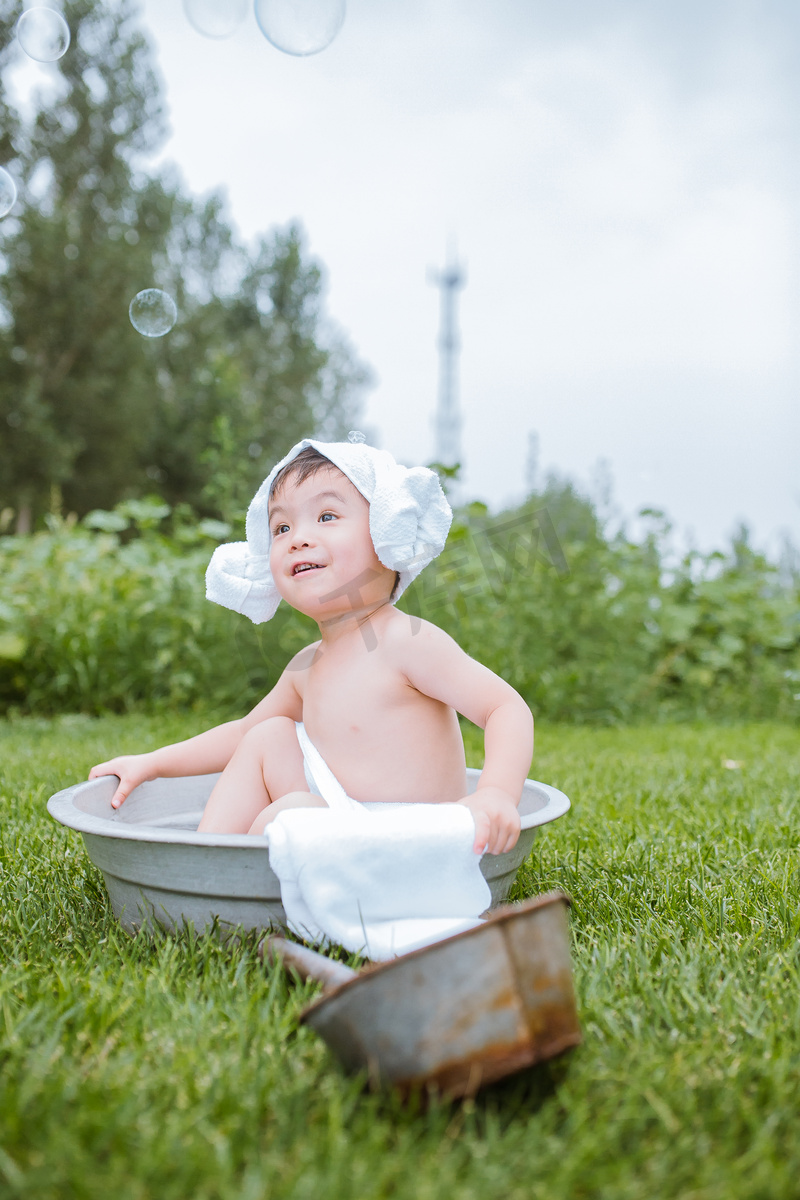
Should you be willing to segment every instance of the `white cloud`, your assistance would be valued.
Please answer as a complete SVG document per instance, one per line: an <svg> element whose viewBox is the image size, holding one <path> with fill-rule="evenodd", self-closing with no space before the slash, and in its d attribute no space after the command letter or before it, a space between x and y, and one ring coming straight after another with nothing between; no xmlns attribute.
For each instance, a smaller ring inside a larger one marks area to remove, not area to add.
<svg viewBox="0 0 800 1200"><path fill-rule="evenodd" d="M794 500L798 428L789 397L796 377L795 196L787 111L784 3L749 4L587 3L451 0L351 0L345 29L329 51L310 60L291 59L270 49L251 22L228 42L208 42L187 27L177 0L147 0L144 14L158 44L175 134L165 153L178 161L194 190L226 185L235 217L247 235L299 216L330 274L330 309L380 376L367 418L405 460L426 460L433 451L431 417L436 388L437 295L426 282L426 267L441 261L451 232L468 263L469 283L461 298L464 441L470 486L495 502L522 486L526 430L539 428L544 459L585 476L599 454L609 458L626 504L645 503L658 479L661 504L682 515L688 486L664 465L660 446L705 465L691 477L693 524L700 537L713 541L742 514L766 533L781 524L800 525ZM737 419L730 421L725 399L734 384ZM742 472L742 454L757 466Z"/></svg>

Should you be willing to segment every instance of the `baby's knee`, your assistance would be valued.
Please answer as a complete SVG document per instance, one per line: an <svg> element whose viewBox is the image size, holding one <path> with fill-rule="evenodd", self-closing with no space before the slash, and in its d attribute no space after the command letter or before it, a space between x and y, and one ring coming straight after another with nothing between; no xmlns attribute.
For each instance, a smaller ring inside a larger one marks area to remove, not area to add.
<svg viewBox="0 0 800 1200"><path fill-rule="evenodd" d="M326 801L319 795L306 791L293 791L282 796L270 805L267 811L267 821L273 821L281 812L293 809L323 807L328 808Z"/></svg>
<svg viewBox="0 0 800 1200"><path fill-rule="evenodd" d="M295 727L295 723L291 718L283 716L275 716L266 719L249 729L242 738L240 745L249 750L253 750L262 755L266 751L272 752L297 747L299 752Z"/></svg>
<svg viewBox="0 0 800 1200"><path fill-rule="evenodd" d="M265 832L265 827L272 823L279 814L290 809L322 807L328 807L323 798L313 793L297 791L288 793L272 803L260 813L253 823L248 832L252 834L261 834Z"/></svg>

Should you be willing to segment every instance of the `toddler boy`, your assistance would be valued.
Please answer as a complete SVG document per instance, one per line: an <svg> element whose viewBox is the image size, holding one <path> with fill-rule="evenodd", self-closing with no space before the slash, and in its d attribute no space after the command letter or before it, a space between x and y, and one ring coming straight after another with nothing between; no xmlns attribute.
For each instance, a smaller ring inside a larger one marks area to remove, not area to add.
<svg viewBox="0 0 800 1200"><path fill-rule="evenodd" d="M527 705L510 685L470 657L440 628L399 611L392 602L444 545L452 515L435 474L425 468L403 468L387 453L364 444L326 443L304 439L273 469L251 504L247 520L247 542L218 547L207 572L207 596L258 621L271 619L281 598L317 623L321 638L295 655L270 693L248 715L151 753L120 756L92 767L89 779L112 773L121 779L111 803L116 809L139 783L154 778L221 772L199 827L199 831L260 834L281 811L291 807L325 806L319 774L332 775L351 801L363 803L460 803L472 811L476 828L474 851L498 854L513 848L521 829L517 807L533 754L533 720ZM457 712L485 730L485 764L475 793L467 796L465 759Z"/></svg>

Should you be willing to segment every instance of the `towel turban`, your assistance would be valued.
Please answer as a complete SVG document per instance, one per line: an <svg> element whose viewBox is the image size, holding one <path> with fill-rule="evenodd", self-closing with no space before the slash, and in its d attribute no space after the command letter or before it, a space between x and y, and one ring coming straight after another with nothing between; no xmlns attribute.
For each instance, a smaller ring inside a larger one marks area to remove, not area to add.
<svg viewBox="0 0 800 1200"><path fill-rule="evenodd" d="M256 624L272 618L280 601L269 564L271 536L268 507L272 484L279 471L307 447L313 447L339 469L368 501L370 533L380 563L399 573L398 597L429 562L443 550L453 515L434 471L424 467L407 468L398 464L390 453L362 443L339 442L327 443L303 438L272 470L250 503L246 520L246 541L221 545L215 550L206 573L206 598L247 616Z"/></svg>

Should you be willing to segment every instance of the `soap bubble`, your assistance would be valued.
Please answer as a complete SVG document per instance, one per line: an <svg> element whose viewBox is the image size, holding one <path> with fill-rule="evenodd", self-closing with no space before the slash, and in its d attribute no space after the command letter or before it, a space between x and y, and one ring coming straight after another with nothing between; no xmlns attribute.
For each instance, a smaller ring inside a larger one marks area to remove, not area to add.
<svg viewBox="0 0 800 1200"><path fill-rule="evenodd" d="M17 191L15 183L12 177L4 168L0 167L0 217L6 216L15 203L17 196Z"/></svg>
<svg viewBox="0 0 800 1200"><path fill-rule="evenodd" d="M52 62L62 57L70 45L70 29L61 14L47 7L33 7L22 14L17 24L17 38L24 52L31 58L40 62Z"/></svg>
<svg viewBox="0 0 800 1200"><path fill-rule="evenodd" d="M308 56L322 51L334 40L344 21L346 6L345 0L255 0L255 16L262 33L278 49L293 56Z"/></svg>
<svg viewBox="0 0 800 1200"><path fill-rule="evenodd" d="M352 444L361 444L366 442L366 436L361 431L355 430L348 431L347 438L348 442Z"/></svg>
<svg viewBox="0 0 800 1200"><path fill-rule="evenodd" d="M233 34L243 21L246 15L248 0L183 0L184 11L189 22L196 31L209 38L218 39L226 38Z"/></svg>
<svg viewBox="0 0 800 1200"><path fill-rule="evenodd" d="M141 335L152 338L163 336L172 329L177 319L177 306L169 294L157 288L148 288L138 293L130 303L129 314L132 325Z"/></svg>

